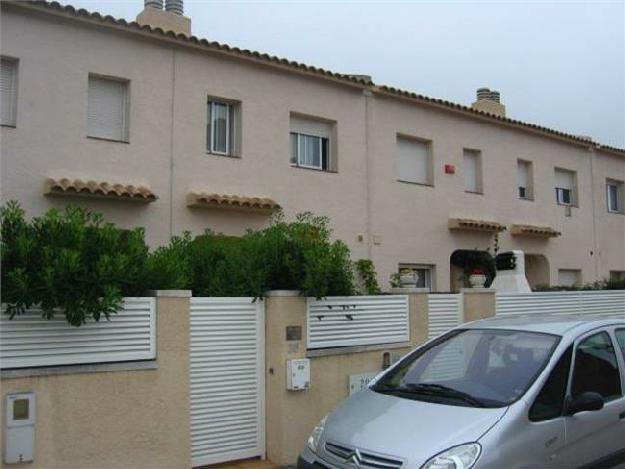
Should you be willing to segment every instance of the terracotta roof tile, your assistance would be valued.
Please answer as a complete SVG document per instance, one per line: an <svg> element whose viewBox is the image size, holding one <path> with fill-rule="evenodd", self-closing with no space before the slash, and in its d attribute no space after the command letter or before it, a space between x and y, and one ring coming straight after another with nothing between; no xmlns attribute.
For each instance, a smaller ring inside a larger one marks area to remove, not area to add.
<svg viewBox="0 0 625 469"><path fill-rule="evenodd" d="M83 181L79 179L62 178L58 179L50 178L45 181L44 194L48 196L81 196L120 199L147 203L155 201L158 197L147 187L134 185L109 182L98 182L93 180Z"/></svg>
<svg viewBox="0 0 625 469"><path fill-rule="evenodd" d="M229 195L201 192L192 192L187 195L187 207L208 208L214 207L219 208L228 208L259 211L273 211L278 210L282 207L272 199L268 198L240 196L241 195Z"/></svg>
<svg viewBox="0 0 625 469"><path fill-rule="evenodd" d="M198 46L211 51L234 55L280 67L284 67L336 80L365 88L371 87L374 92L406 98L419 102L442 106L448 109L457 111L525 129L539 132L580 144L593 145L602 150L625 156L625 149L599 144L586 137L570 134L535 124L525 122L477 110L467 106L440 99L430 97L384 85L375 85L367 75L342 74L267 54L231 46L214 41L210 41L196 37L164 30L158 27L153 27L115 18L109 15L103 15L97 12L90 12L84 9L77 9L70 5L64 6L55 1L51 2L40 0L3 0L2 5L11 5L48 11L75 17L101 24L120 27L140 33L149 33L162 38L174 40L190 46Z"/></svg>
<svg viewBox="0 0 625 469"><path fill-rule="evenodd" d="M533 225L513 224L511 227L511 234L517 236L540 237L547 238L560 236L562 233L548 226L537 226Z"/></svg>
<svg viewBox="0 0 625 469"><path fill-rule="evenodd" d="M479 231L497 233L506 230L506 226L497 222L481 220L460 218L449 218L448 227L451 230L458 230Z"/></svg>

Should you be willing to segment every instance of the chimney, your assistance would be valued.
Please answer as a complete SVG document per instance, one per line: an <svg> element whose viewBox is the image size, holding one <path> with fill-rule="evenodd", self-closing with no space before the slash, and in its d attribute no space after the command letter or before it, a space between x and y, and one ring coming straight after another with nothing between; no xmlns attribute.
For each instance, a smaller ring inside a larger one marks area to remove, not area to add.
<svg viewBox="0 0 625 469"><path fill-rule="evenodd" d="M176 33L181 33L187 36L191 36L191 19L183 15L184 11L183 0L165 0L164 11L163 8L163 0L144 0L144 9L136 18L137 23L141 25L148 25L154 28L160 28L165 31L172 31Z"/></svg>
<svg viewBox="0 0 625 469"><path fill-rule="evenodd" d="M488 88L477 88L477 100L473 102L471 107L474 109L503 117L505 117L506 113L505 107L500 101L500 92L492 90Z"/></svg>

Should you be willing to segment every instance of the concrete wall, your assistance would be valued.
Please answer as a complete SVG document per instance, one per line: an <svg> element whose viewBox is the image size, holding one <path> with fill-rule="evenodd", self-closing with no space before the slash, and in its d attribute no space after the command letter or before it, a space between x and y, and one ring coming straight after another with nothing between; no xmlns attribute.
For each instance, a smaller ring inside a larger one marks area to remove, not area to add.
<svg viewBox="0 0 625 469"><path fill-rule="evenodd" d="M349 395L348 376L352 374L381 371L385 351L396 357L404 355L414 346L426 341L428 319L426 294L410 295L411 343L398 347L361 347L348 352L338 349L333 349L320 356L318 352L307 352L306 321L306 298L298 296L269 296L266 300L266 415L267 458L277 464L292 464L303 449L310 433L319 421ZM309 357L311 361L311 390L300 392L286 390L286 361L292 359ZM286 341L286 326L301 326L303 334L300 341Z"/></svg>
<svg viewBox="0 0 625 469"><path fill-rule="evenodd" d="M31 13L3 1L1 23L1 54L19 59L17 127L0 129L2 144L2 200L17 199L31 216L73 202L103 213L106 219L124 226L144 226L149 244L158 245L186 229L199 234L206 228L232 235L266 225L268 216L235 211L186 208L185 195L191 191L271 197L283 206L288 217L306 210L330 217L337 237L349 244L354 259L369 257L375 261L381 286L387 290L389 277L403 263L434 265L436 290L450 290L450 256L455 249L494 248L491 234L448 231L447 222L450 217L489 219L503 223L549 225L563 233L559 239L522 238L505 232L499 236L499 250L517 249L547 258L548 271L536 275L557 282L557 269L581 269L584 283L608 276L610 270L625 271L625 215L606 213L605 178L625 180L625 158L621 155L496 122L423 103L392 97L377 89L353 86L221 55L78 20ZM87 77L91 73L130 79L130 143L87 139ZM332 173L292 167L289 163L289 117L294 112L335 122L338 172ZM65 176L149 185L160 199L148 205L110 201L44 197L40 189L46 177ZM241 158L217 156L206 152L206 103L208 95L241 102ZM433 185L427 186L396 181L397 133L432 141ZM555 166L578 172L579 206L572 208L570 218L555 200ZM482 153L483 194L465 193L462 172L463 148L479 149ZM516 170L517 158L533 162L534 201L522 200L517 197ZM444 164L455 164L456 174L444 174Z"/></svg>
<svg viewBox="0 0 625 469"><path fill-rule="evenodd" d="M2 412L0 429L4 430L6 394L22 392L35 392L36 398L35 455L33 463L1 466L7 468L74 468L78 469L97 468L182 468L191 466L189 422L189 309L188 298L176 298L158 297L157 302L157 369L107 372L80 372L45 376L2 379Z"/></svg>

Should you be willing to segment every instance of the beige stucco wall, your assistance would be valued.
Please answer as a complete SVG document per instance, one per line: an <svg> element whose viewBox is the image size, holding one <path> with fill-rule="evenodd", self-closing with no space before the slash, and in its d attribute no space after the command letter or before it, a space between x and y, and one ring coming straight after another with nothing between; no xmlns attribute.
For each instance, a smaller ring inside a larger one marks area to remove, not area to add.
<svg viewBox="0 0 625 469"><path fill-rule="evenodd" d="M7 379L2 379L2 422L5 422L5 395L19 392L35 392L36 398L35 454L33 463L2 465L7 468L109 469L114 468L190 468L189 377L189 313L188 298L157 298L157 355L157 369L128 371L82 373Z"/></svg>
<svg viewBox="0 0 625 469"><path fill-rule="evenodd" d="M470 322L495 316L496 310L496 291L491 289L462 289L463 311L463 322Z"/></svg>
<svg viewBox="0 0 625 469"><path fill-rule="evenodd" d="M233 235L267 224L267 216L236 211L187 209L184 196L192 190L273 198L283 206L287 217L306 210L330 217L336 236L349 244L353 258L372 257L383 289L400 262L434 265L435 289L442 292L450 289L449 257L455 249L494 249L492 235L447 230L449 217L491 219L506 224L547 224L562 232L561 238L547 240L513 237L506 231L499 236L499 250L518 249L547 258L549 273L542 276L556 282L558 269L581 269L584 283L608 276L610 270L625 270L625 216L606 213L605 177L625 180L625 159L621 156L464 115L341 84L238 59L69 20L31 14L3 3L1 22L1 53L19 59L17 128L1 128L2 201L17 198L30 216L74 202L103 213L106 218L123 226L144 226L149 244L158 245L186 229L199 234L207 228ZM87 80L89 72L130 79L130 143L120 143L86 138ZM289 115L294 112L336 122L337 174L291 167L289 163ZM46 176L68 176L149 185L160 198L148 205L78 199L49 199L41 195L41 187ZM241 158L228 158L205 153L206 100L209 95L241 102ZM396 172L396 137L398 133L432 140L433 180L432 187L398 182ZM570 218L554 199L554 167L577 171L580 207L574 207ZM465 193L463 187L462 148L482 150L484 195ZM519 200L516 185L516 163L519 158L534 162L534 201ZM444 174L444 164L456 165L456 175Z"/></svg>
<svg viewBox="0 0 625 469"><path fill-rule="evenodd" d="M297 296L269 296L266 300L266 412L267 416L266 429L267 457L276 464L292 464L305 446L308 436L316 424L328 413L339 405L349 395L348 378L351 374L382 371L383 354L388 351L392 357L399 357L410 351L411 347L393 348L310 357L311 375L311 388L307 391L286 391L286 360L306 357L306 298ZM427 335L427 294L410 296L411 346L425 342ZM286 341L286 326L302 326L302 341Z"/></svg>

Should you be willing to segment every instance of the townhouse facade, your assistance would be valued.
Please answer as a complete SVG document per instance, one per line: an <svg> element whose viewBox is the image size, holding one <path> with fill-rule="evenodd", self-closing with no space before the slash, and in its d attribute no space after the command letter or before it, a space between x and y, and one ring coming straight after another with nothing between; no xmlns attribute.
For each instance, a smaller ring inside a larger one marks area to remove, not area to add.
<svg viewBox="0 0 625 469"><path fill-rule="evenodd" d="M524 250L529 284L576 284L625 276L625 150L598 144L587 137L575 136L507 118L496 93L480 89L476 103L468 107L374 84L368 76L338 74L250 51L241 50L190 36L190 20L177 11L161 11L158 1L147 1L135 24L53 3L4 1L1 5L2 102L1 163L2 202L18 200L29 216L72 203L84 205L124 227L145 226L147 241L154 246L166 244L171 236L187 230L199 235L207 228L234 236L266 225L272 213L280 207L288 218L305 210L330 217L336 237L348 243L353 257L373 259L384 289L391 274L405 267L417 269L420 285L435 291L457 290L462 284L462 272L449 261L457 250Z"/></svg>

